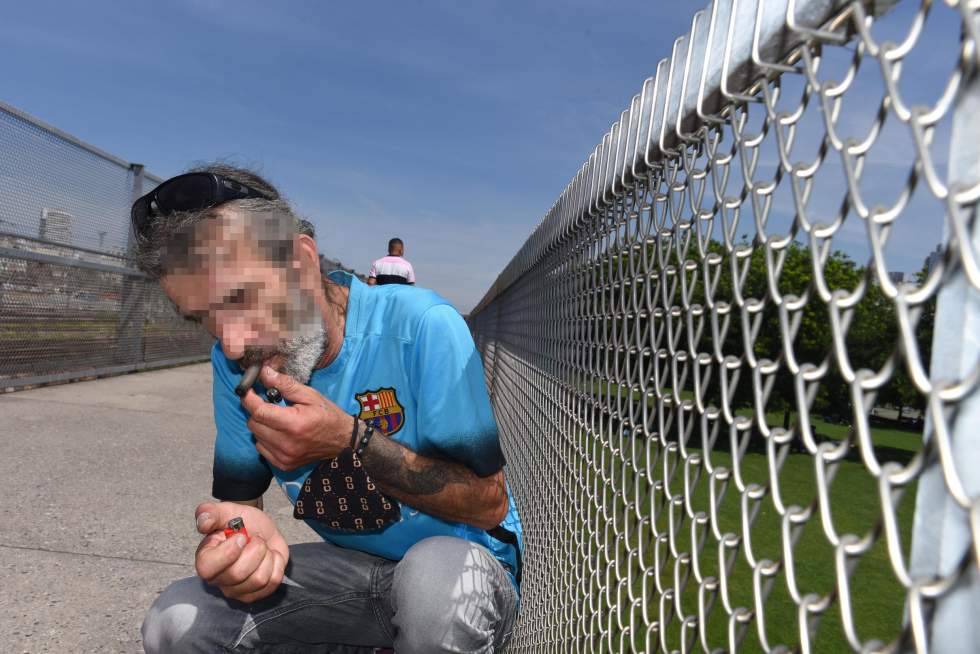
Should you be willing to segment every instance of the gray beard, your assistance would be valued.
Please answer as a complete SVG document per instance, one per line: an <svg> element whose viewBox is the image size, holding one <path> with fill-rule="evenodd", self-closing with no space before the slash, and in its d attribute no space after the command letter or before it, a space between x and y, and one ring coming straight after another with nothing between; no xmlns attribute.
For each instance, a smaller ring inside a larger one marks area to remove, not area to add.
<svg viewBox="0 0 980 654"><path fill-rule="evenodd" d="M297 380L304 385L308 383L314 369L326 350L328 329L311 295L297 291L291 295L289 309L285 312L292 317L288 333L296 334L290 338L281 340L277 347L247 347L244 356L239 360L239 364L244 370L253 364L259 364L275 355L282 356L282 372Z"/></svg>
<svg viewBox="0 0 980 654"><path fill-rule="evenodd" d="M316 364L321 358L325 350L327 332L321 321L320 323L305 328L305 332L281 344L279 351L284 357L283 372L303 384L308 383Z"/></svg>

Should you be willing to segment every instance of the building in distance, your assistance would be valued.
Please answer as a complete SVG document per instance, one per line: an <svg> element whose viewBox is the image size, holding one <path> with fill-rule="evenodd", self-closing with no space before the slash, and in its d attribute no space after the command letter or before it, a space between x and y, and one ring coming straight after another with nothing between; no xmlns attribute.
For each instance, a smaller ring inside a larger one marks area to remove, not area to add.
<svg viewBox="0 0 980 654"><path fill-rule="evenodd" d="M39 233L38 238L43 241L58 243L65 245L70 245L72 241L72 226L73 218L71 214L66 211L46 207L42 209L42 214L39 227Z"/></svg>

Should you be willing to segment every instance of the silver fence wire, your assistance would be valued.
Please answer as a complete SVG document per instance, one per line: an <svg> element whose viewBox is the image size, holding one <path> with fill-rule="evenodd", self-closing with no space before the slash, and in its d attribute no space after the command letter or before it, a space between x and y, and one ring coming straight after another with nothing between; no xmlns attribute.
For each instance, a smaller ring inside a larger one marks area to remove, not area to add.
<svg viewBox="0 0 980 654"><path fill-rule="evenodd" d="M980 2L968 1L845 2L790 0L719 0L693 16L690 33L679 38L470 316L522 516L526 549L521 618L508 652L793 651L980 651L980 402L976 390L980 373L980 228L975 217L980 188L980 90L977 73Z"/></svg>
<svg viewBox="0 0 980 654"><path fill-rule="evenodd" d="M116 158L10 106L0 103L0 390L205 359L212 339L198 326L182 320L156 285L131 266L128 256L129 234L129 209L133 199L161 181L138 166Z"/></svg>

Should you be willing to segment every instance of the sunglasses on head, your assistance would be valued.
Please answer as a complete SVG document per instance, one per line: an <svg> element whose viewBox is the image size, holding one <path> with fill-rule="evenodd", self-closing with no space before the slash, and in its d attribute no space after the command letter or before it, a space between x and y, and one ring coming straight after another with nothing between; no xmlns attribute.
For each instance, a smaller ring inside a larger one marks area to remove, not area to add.
<svg viewBox="0 0 980 654"><path fill-rule="evenodd" d="M213 173L198 172L184 174L165 181L158 186L154 190L135 201L132 207L131 216L133 227L137 236L144 237L155 219L177 212L192 211L201 211L234 200L256 198L271 200L267 195L235 180Z"/></svg>

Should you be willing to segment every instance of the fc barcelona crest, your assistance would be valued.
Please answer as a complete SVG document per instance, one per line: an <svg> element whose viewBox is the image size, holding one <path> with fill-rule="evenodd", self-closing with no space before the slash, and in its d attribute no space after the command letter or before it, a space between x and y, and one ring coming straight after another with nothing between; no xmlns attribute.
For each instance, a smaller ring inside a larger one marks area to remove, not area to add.
<svg viewBox="0 0 980 654"><path fill-rule="evenodd" d="M355 395L360 405L360 419L370 423L388 437L393 434L403 426L405 418L404 409L397 400L396 393L393 388L382 388L377 390L369 391Z"/></svg>

